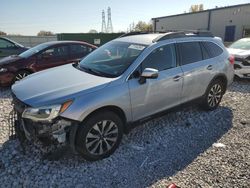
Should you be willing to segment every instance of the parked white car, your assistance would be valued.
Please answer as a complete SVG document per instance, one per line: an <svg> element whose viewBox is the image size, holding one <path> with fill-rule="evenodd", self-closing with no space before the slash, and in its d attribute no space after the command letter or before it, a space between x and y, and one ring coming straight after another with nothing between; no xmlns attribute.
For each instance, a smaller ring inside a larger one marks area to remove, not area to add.
<svg viewBox="0 0 250 188"><path fill-rule="evenodd" d="M233 44L229 46L228 50L230 54L235 56L235 62L234 67L235 71L235 75L240 78L250 78L250 38L243 38L233 43Z"/></svg>

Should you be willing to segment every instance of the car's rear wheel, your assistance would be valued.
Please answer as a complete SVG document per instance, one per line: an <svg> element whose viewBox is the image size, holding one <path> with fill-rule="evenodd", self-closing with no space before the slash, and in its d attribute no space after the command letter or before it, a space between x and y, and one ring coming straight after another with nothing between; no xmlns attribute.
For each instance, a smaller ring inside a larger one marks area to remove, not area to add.
<svg viewBox="0 0 250 188"><path fill-rule="evenodd" d="M76 139L76 148L83 158L90 161L100 160L109 156L116 150L120 143L122 138L123 132L123 123L121 119L118 115L114 113L109 111L104 112L96 113L82 123L77 132Z"/></svg>
<svg viewBox="0 0 250 188"><path fill-rule="evenodd" d="M29 71L23 70L21 71L20 71L16 74L14 79L14 83L19 81L31 74Z"/></svg>
<svg viewBox="0 0 250 188"><path fill-rule="evenodd" d="M218 80L215 80L215 81L211 83L207 89L207 90L202 102L202 107L206 110L213 110L217 108L218 107L220 103L222 98L225 91L225 87L222 81Z"/></svg>

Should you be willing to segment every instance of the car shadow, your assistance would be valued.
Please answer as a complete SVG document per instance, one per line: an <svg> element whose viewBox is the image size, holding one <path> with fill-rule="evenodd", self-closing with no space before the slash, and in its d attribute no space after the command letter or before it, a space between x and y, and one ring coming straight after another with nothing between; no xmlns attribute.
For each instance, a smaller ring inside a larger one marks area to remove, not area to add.
<svg viewBox="0 0 250 188"><path fill-rule="evenodd" d="M63 187L81 185L85 187L146 187L152 185L158 181L172 176L185 168L201 154L203 153L231 129L233 115L231 109L222 105L217 110L208 112L202 111L195 107L188 107L176 112L172 112L143 124L133 129L129 134L124 136L122 143L116 152L108 158L94 162L88 162L76 155L69 154L57 161L42 160L36 153L36 149L29 148L27 153L24 156L20 151L20 147L16 140L10 140L5 142L0 152L0 162L4 160L11 166L15 173L10 181L18 181L13 177L25 177L25 183L30 182L31 186L33 180L38 176L42 181L40 182L48 181L53 174L53 180L49 181L51 186L58 186ZM0 175L4 176L9 171L0 168ZM22 178L19 180L21 185L24 181ZM7 159L2 156L9 155ZM68 185L64 180L69 180ZM42 174L48 174L43 176Z"/></svg>

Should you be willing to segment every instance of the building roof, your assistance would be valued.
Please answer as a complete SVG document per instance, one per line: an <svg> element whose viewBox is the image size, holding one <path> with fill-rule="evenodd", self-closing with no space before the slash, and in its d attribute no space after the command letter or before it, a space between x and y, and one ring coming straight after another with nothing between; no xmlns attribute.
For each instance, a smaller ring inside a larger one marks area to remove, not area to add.
<svg viewBox="0 0 250 188"><path fill-rule="evenodd" d="M194 14L202 13L212 11L223 10L221 9L235 8L239 7L246 6L250 5L250 3L244 3L246 4L241 4L230 6L220 7L212 9L209 9L201 11L195 12L185 13L173 15L158 17L152 18L152 20L164 18L166 18L180 16Z"/></svg>

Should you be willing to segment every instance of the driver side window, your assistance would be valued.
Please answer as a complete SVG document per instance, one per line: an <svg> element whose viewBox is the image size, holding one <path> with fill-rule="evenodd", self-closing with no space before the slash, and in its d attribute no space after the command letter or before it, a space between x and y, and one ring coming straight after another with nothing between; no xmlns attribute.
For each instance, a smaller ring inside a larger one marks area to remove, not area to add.
<svg viewBox="0 0 250 188"><path fill-rule="evenodd" d="M159 70L157 71L162 71L168 69L176 67L176 61L175 48L174 44L170 44L168 45L162 46L152 51L146 58L143 62L142 65L142 70L144 70L146 68L151 68Z"/></svg>

